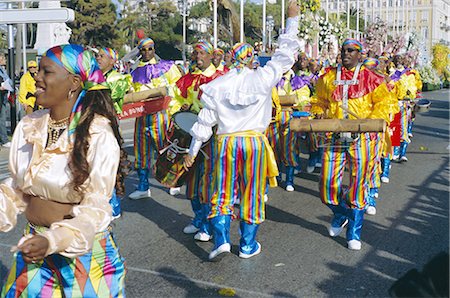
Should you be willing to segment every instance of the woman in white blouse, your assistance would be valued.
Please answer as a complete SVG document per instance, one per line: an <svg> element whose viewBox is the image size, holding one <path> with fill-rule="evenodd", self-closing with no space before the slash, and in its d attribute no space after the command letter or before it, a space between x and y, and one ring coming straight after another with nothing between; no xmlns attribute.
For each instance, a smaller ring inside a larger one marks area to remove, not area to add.
<svg viewBox="0 0 450 298"><path fill-rule="evenodd" d="M92 54L77 45L63 45L49 49L42 58L36 80L36 102L45 109L26 116L18 125L13 135L9 164L11 176L0 185L0 231L8 232L15 226L18 214L25 213L28 222L24 235L15 248L14 263L2 290L1 297L15 297L23 295L30 297L51 297L55 296L86 297L107 296L119 297L124 295L124 284L125 268L109 228L113 216L109 203L114 187L119 191L123 189L121 182L120 156L122 140L109 92L104 85L105 80Z"/></svg>

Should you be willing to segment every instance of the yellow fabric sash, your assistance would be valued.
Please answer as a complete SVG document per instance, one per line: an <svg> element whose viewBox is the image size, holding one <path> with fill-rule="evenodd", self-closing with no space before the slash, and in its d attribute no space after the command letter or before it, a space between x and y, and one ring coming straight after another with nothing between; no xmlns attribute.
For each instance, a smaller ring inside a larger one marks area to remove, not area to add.
<svg viewBox="0 0 450 298"><path fill-rule="evenodd" d="M276 178L279 174L274 152L266 136L262 133L254 131L241 131L243 132L238 132L227 134L222 134L218 135L219 142L224 137L262 137L266 150L267 174L269 181L269 187L277 187L277 182Z"/></svg>

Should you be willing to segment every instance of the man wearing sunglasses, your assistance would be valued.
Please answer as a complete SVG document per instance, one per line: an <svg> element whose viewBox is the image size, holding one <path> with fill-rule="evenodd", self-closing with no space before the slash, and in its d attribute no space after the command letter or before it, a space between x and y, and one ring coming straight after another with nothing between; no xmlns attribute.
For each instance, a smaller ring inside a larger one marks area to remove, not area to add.
<svg viewBox="0 0 450 298"><path fill-rule="evenodd" d="M24 106L26 114L32 113L35 107L35 103L36 99L34 95L35 91L36 91L35 82L34 76L36 75L38 71L37 62L33 60L29 60L27 65L28 71L22 76L20 80L19 95L19 102Z"/></svg>
<svg viewBox="0 0 450 298"><path fill-rule="evenodd" d="M319 185L321 199L333 212L333 217L329 231L330 237L337 237L348 223L346 237L349 250L361 250L361 230L365 211L368 206L367 187L367 181L370 159L371 139L378 137L376 133L340 134L335 133L327 137L326 143L330 145L324 147L321 175ZM343 42L341 53L342 63L335 67L327 69L324 75L320 77L316 85L317 95L317 103L313 104L311 112L332 119L383 119L389 123L389 92L383 76L375 73L364 66L360 62L363 48L360 42L354 39L348 39ZM350 181L349 186L345 187L342 183L344 170L348 162Z"/></svg>
<svg viewBox="0 0 450 298"><path fill-rule="evenodd" d="M151 160L157 158L159 150L162 149L169 124L169 113L164 110L159 112L136 118L134 143L135 165L139 178L139 183L137 189L129 195L129 198L135 200L151 197L151 192L149 188L149 170L151 167ZM138 46L141 56L141 60L138 66L131 74L133 81L133 87L135 92L143 91L159 87L167 87L168 95L174 97L173 88L175 84L182 75L178 68L173 61L157 60L155 56L155 46L154 41L150 38L146 38L141 40ZM179 188L174 188L169 191L172 196L180 192Z"/></svg>

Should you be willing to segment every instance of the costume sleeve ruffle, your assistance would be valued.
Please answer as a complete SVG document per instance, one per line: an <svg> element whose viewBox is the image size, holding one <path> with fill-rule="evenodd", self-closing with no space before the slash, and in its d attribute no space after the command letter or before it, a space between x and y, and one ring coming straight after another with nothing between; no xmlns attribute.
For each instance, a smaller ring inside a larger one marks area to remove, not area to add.
<svg viewBox="0 0 450 298"><path fill-rule="evenodd" d="M197 121L190 130L190 134L197 140L204 142L208 141L213 134L212 127L217 124L217 116L215 111L205 107L199 112Z"/></svg>

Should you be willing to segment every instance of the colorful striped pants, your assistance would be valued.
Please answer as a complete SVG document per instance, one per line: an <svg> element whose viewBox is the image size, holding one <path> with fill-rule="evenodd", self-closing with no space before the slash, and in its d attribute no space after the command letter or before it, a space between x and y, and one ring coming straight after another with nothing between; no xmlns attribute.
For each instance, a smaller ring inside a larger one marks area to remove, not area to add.
<svg viewBox="0 0 450 298"><path fill-rule="evenodd" d="M166 138L166 134L169 126L169 117L167 111L162 111L154 114L150 114L142 117L136 118L135 123L134 143L135 165L135 169L151 169L151 159L156 160L159 154L159 150L163 147Z"/></svg>
<svg viewBox="0 0 450 298"><path fill-rule="evenodd" d="M297 140L298 133L291 131L290 127L291 113L289 110L283 110L281 113L280 138L281 154L281 160L284 165L290 167L297 167L299 164L299 146Z"/></svg>
<svg viewBox="0 0 450 298"><path fill-rule="evenodd" d="M190 179L186 180L186 197L189 199L199 198L200 202L203 204L209 203L214 191L214 173L213 171L216 154L216 147L215 135L211 139L202 149L208 156L209 158L203 157L202 161L197 164L196 167L191 169L194 172ZM200 152L199 154L204 154Z"/></svg>
<svg viewBox="0 0 450 298"><path fill-rule="evenodd" d="M275 154L277 165L281 165L281 161L280 156L281 156L280 151L281 153L280 146L280 123L278 122L271 122L267 128L264 134L265 134Z"/></svg>
<svg viewBox="0 0 450 298"><path fill-rule="evenodd" d="M352 142L348 143L338 141L335 134L328 141L332 141L332 146L324 146L323 160L319 188L321 199L324 204L338 205L344 201L349 208L364 209L368 203L365 194L367 184L366 181L369 169L369 161L370 147L368 134L359 134L359 138ZM349 164L349 170L350 182L348 188L344 188L343 183L344 170L347 163Z"/></svg>
<svg viewBox="0 0 450 298"><path fill-rule="evenodd" d="M28 264L24 262L21 252L15 254L14 261L1 293L1 297L21 297L25 298L38 297L48 298L59 297L125 297L125 277L126 271L124 261L121 257L110 230L96 234L92 249L89 253L75 258L68 258L58 254L53 254L46 257L41 262L34 264ZM28 226L24 234L35 233L34 229Z"/></svg>
<svg viewBox="0 0 450 298"><path fill-rule="evenodd" d="M376 133L378 134L372 133L374 134L370 134L370 138L369 145L370 149L369 158L369 167L368 188L379 188L381 184L380 175L382 171L381 166L381 160L383 148L384 133Z"/></svg>
<svg viewBox="0 0 450 298"><path fill-rule="evenodd" d="M400 112L401 116L401 142L408 142L409 144L410 140L408 134L409 115L408 108L409 103L406 101L399 101Z"/></svg>
<svg viewBox="0 0 450 298"><path fill-rule="evenodd" d="M212 208L209 218L224 215L232 215L236 198L239 196L241 200L240 205L240 214L241 220L251 224L259 224L263 222L265 218L265 213L264 196L266 187L267 171L266 150L263 138L264 136L253 137L247 136L218 136L217 157L214 170L215 178L215 192L211 199Z"/></svg>

